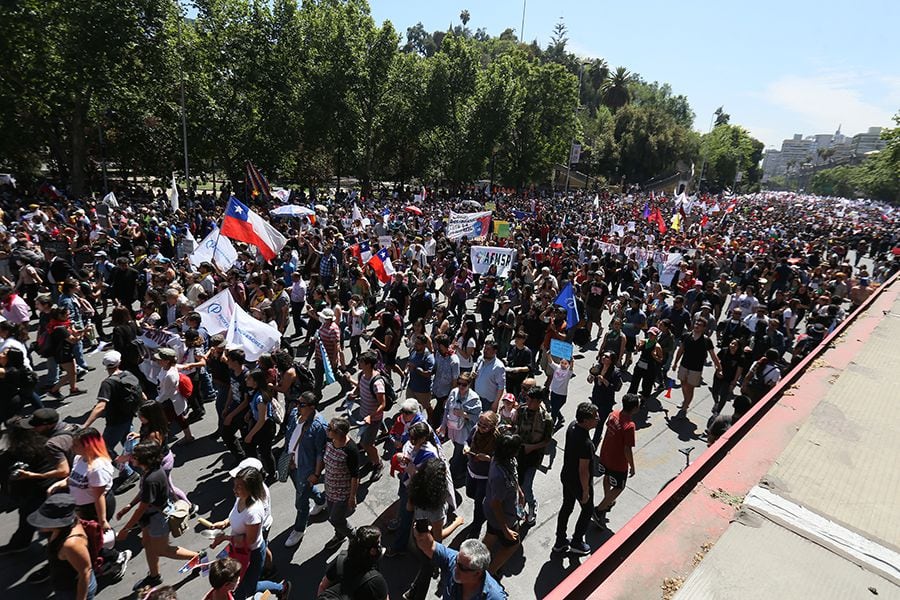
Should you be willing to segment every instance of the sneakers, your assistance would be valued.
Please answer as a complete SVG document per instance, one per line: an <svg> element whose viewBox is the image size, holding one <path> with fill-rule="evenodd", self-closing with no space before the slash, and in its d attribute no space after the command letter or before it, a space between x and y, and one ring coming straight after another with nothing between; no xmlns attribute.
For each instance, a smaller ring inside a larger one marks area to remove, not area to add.
<svg viewBox="0 0 900 600"><path fill-rule="evenodd" d="M320 504L315 503L309 513L309 517L314 517L324 512L327 508L327 503L324 502Z"/></svg>
<svg viewBox="0 0 900 600"><path fill-rule="evenodd" d="M162 579L160 575L153 576L149 574L142 579L135 583L132 590L136 592L146 588L152 588L158 586L162 583Z"/></svg>
<svg viewBox="0 0 900 600"><path fill-rule="evenodd" d="M27 578L27 582L31 584L36 584L45 582L49 580L51 575L49 565L45 563L45 565L33 573Z"/></svg>
<svg viewBox="0 0 900 600"><path fill-rule="evenodd" d="M285 600L290 597L291 583L286 579L281 582L282 588L281 592L278 596L279 600Z"/></svg>
<svg viewBox="0 0 900 600"><path fill-rule="evenodd" d="M132 551L127 549L119 553L116 562L116 572L113 577L113 581L117 582L123 579L127 571L128 563L132 556Z"/></svg>
<svg viewBox="0 0 900 600"><path fill-rule="evenodd" d="M554 553L564 553L568 552L569 548L569 544L567 540L563 540L558 542L552 547L551 552Z"/></svg>
<svg viewBox="0 0 900 600"><path fill-rule="evenodd" d="M537 514L536 510L531 510L528 514L525 520L526 524L530 527L535 525L537 520Z"/></svg>
<svg viewBox="0 0 900 600"><path fill-rule="evenodd" d="M132 472L132 474L115 487L114 492L115 495L119 495L131 489L139 482L140 478L139 474L136 472Z"/></svg>
<svg viewBox="0 0 900 600"><path fill-rule="evenodd" d="M585 556L591 554L591 549L589 545L583 541L579 542L573 542L569 545L569 553L573 555L580 556Z"/></svg>
<svg viewBox="0 0 900 600"><path fill-rule="evenodd" d="M384 469L383 463L379 462L378 466L373 469L371 477L371 482L377 482L382 478Z"/></svg>
<svg viewBox="0 0 900 600"><path fill-rule="evenodd" d="M596 509L594 509L591 514L591 521L597 526L602 528L605 527L606 521L606 511L599 511Z"/></svg>
<svg viewBox="0 0 900 600"><path fill-rule="evenodd" d="M292 530L289 536L285 542L285 547L294 547L300 544L304 536L305 532L301 531Z"/></svg>

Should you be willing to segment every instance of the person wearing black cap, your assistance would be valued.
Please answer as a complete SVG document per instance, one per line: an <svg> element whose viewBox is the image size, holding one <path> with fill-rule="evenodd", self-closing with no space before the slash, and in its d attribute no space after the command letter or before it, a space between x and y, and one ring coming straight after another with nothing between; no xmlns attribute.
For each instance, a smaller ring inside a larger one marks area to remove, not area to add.
<svg viewBox="0 0 900 600"><path fill-rule="evenodd" d="M62 600L92 600L97 590L97 583L92 567L87 534L75 515L75 500L70 494L60 493L49 496L39 508L27 517L28 524L49 536L47 545L50 581L54 592L54 598Z"/></svg>

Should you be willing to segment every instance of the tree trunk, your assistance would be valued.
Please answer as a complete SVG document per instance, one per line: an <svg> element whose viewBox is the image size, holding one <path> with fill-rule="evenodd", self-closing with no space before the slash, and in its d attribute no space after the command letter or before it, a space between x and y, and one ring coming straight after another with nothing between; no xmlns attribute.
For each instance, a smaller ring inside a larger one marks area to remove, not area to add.
<svg viewBox="0 0 900 600"><path fill-rule="evenodd" d="M76 96L71 116L70 145L71 152L70 156L69 191L72 195L77 197L83 194L86 176L87 154L87 145L84 132L87 108L87 100Z"/></svg>

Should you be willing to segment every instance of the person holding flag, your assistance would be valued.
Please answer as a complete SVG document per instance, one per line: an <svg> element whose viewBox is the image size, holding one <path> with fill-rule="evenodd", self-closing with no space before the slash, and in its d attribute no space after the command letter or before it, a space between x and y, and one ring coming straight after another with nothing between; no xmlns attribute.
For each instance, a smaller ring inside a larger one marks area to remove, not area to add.
<svg viewBox="0 0 900 600"><path fill-rule="evenodd" d="M321 325L317 332L315 341L316 345L313 373L315 378L317 396L321 399L324 386L337 380L333 369L336 364L342 371L345 367L345 360L341 345L341 330L335 319L335 313L333 309L325 307L318 315Z"/></svg>

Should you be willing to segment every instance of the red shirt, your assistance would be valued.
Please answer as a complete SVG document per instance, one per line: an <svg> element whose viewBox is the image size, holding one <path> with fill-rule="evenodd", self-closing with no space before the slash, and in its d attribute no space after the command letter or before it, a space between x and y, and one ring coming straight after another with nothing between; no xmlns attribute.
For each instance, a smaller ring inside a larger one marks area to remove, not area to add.
<svg viewBox="0 0 900 600"><path fill-rule="evenodd" d="M611 413L606 423L606 432L602 442L600 453L600 462L607 470L625 473L629 467L625 452L626 448L635 447L635 425L629 414L623 414L621 410L616 410Z"/></svg>

